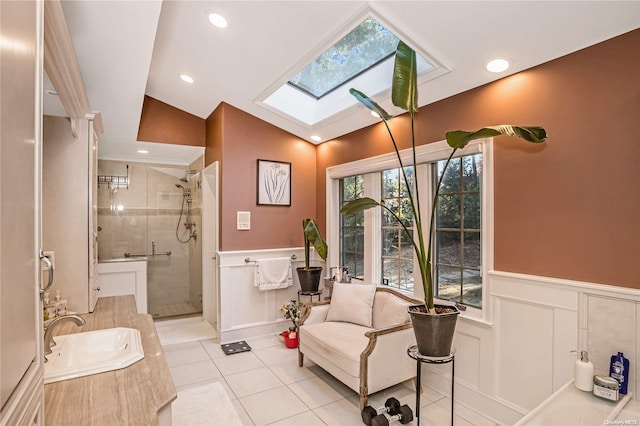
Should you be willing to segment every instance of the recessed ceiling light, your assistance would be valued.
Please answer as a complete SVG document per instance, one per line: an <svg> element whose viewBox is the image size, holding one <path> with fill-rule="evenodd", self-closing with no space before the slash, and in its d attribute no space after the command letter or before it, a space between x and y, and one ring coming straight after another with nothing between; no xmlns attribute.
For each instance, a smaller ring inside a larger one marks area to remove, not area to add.
<svg viewBox="0 0 640 426"><path fill-rule="evenodd" d="M195 83L194 82L193 78L185 74L181 74L180 77L184 82L191 84Z"/></svg>
<svg viewBox="0 0 640 426"><path fill-rule="evenodd" d="M214 13L210 13L212 14L209 14L209 20L211 24L219 28L226 28L228 24L227 23L226 19L222 16L218 14Z"/></svg>
<svg viewBox="0 0 640 426"><path fill-rule="evenodd" d="M310 137L313 141L317 142L321 142L322 140L323 139L319 136L317 135L313 135Z"/></svg>
<svg viewBox="0 0 640 426"><path fill-rule="evenodd" d="M507 59L501 58L497 58L490 61L486 64L486 68L489 72L498 73L502 72L508 69L510 65L509 61Z"/></svg>
<svg viewBox="0 0 640 426"><path fill-rule="evenodd" d="M140 149L142 150L137 150L138 153L143 154L148 154L148 150L144 150Z"/></svg>

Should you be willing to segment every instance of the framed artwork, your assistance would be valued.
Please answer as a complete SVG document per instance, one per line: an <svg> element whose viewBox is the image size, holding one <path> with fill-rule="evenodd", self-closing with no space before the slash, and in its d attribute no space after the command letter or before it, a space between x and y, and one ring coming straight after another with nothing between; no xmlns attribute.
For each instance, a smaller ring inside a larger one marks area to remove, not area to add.
<svg viewBox="0 0 640 426"><path fill-rule="evenodd" d="M268 205L291 206L291 163L286 162L263 160L257 159L257 205Z"/></svg>

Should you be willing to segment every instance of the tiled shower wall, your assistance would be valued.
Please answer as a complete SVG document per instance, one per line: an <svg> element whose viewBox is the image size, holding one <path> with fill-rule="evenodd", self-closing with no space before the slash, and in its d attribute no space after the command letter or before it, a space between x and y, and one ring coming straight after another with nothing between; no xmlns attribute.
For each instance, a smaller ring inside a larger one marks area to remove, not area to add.
<svg viewBox="0 0 640 426"><path fill-rule="evenodd" d="M189 183L180 180L187 170L201 170L202 157L188 167L104 160L98 162L98 175L125 176L129 171L129 187L111 188L106 184L101 184L98 192L99 260L122 258L126 252L134 254L152 254L152 242L155 241L156 254L171 251L171 256L148 256L147 292L149 313L154 314L167 311L167 306L176 306L187 303L197 312L202 310L201 256L200 239L193 239L187 243L180 243L176 237L176 229L180 216L183 200L182 190L175 185L179 184L191 189L191 220L196 223L196 231L200 232L201 218L201 202L200 175L189 175ZM187 235L184 225L186 210L185 206L178 230L181 239L186 239Z"/></svg>

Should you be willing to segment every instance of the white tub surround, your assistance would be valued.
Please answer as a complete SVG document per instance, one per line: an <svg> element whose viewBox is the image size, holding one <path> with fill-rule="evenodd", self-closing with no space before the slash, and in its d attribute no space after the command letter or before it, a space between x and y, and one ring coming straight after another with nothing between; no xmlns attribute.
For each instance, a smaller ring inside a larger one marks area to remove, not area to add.
<svg viewBox="0 0 640 426"><path fill-rule="evenodd" d="M501 424L514 424L573 378L576 355L570 350L587 350L594 367L594 374L608 375L610 356L621 350L630 361L629 392L636 395L638 365L636 354L640 349L640 290L575 281L495 271L490 271L485 286L488 297L485 306L490 314L483 320L476 320L462 313L459 318L453 344L456 354L456 402L470 407ZM423 371L423 382L446 394L450 393L450 375L446 370L427 366Z"/></svg>
<svg viewBox="0 0 640 426"><path fill-rule="evenodd" d="M266 291L262 291L254 285L254 274L257 260L275 258L296 256L291 265L294 272L296 267L304 266L304 248L292 248L261 250L216 252L219 288L220 308L220 342L225 343L268 334L277 334L288 329L290 322L284 319L283 315L278 308L290 300L297 300L297 292L300 288L297 273L293 273L293 285L287 288ZM313 256L312 264L319 266L325 266L322 261ZM249 262L244 261L249 258Z"/></svg>
<svg viewBox="0 0 640 426"><path fill-rule="evenodd" d="M127 295L131 294L135 296L137 312L147 314L147 263L146 258L137 258L133 260L129 258L123 258L121 259L113 259L98 263L97 272L98 276L97 281L97 288L92 292L91 311L92 312L98 298L106 297Z"/></svg>
<svg viewBox="0 0 640 426"><path fill-rule="evenodd" d="M582 391L576 388L572 379L513 426L543 426L555 424L562 425L576 425L591 424L596 425L617 424L612 422L617 418L631 398L631 394L624 395L617 401L611 401L600 398L589 392Z"/></svg>

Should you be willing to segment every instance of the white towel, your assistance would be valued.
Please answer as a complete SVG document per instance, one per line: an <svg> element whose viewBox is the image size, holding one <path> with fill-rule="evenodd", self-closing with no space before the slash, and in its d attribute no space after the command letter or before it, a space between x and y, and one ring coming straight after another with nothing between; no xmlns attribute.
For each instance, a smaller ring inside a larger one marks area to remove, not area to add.
<svg viewBox="0 0 640 426"><path fill-rule="evenodd" d="M293 285L291 262L291 257L282 257L280 258L263 259L257 261L254 277L254 285L263 291L269 290L286 288Z"/></svg>

